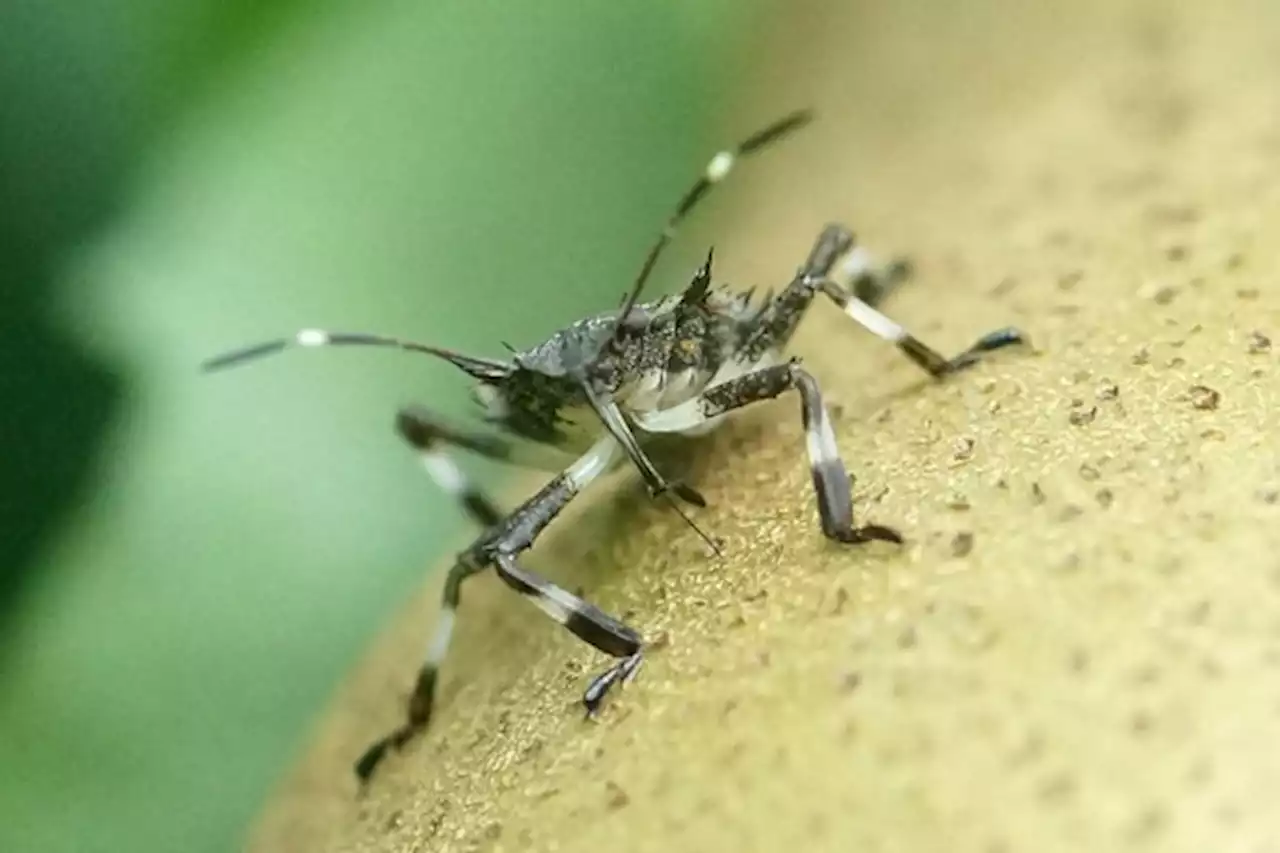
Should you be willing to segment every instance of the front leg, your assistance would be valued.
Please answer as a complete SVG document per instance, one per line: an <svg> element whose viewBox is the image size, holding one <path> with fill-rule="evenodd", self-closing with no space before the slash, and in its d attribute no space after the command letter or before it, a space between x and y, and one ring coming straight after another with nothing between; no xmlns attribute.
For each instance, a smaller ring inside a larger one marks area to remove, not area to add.
<svg viewBox="0 0 1280 853"><path fill-rule="evenodd" d="M600 651L619 659L616 664L591 681L582 701L589 716L594 715L610 688L633 679L642 662L642 639L636 631L592 604L520 566L517 557L530 547L540 532L570 500L607 467L607 461L618 448L616 440L607 435L580 460L530 501L486 548L494 560L499 577L510 587L526 597L537 607L580 639Z"/></svg>
<svg viewBox="0 0 1280 853"><path fill-rule="evenodd" d="M591 682L583 701L589 712L594 712L610 686L633 676L642 658L642 642L639 633L582 599L520 566L516 557L530 548L543 529L584 489L607 469L618 447L612 436L607 436L510 515L494 524L471 546L461 554L447 579L436 629L407 704L404 723L369 746L354 768L361 783L367 782L386 756L426 729L432 716L438 670L447 652L453 632L463 579L493 564L500 578L558 623L595 648L621 661Z"/></svg>

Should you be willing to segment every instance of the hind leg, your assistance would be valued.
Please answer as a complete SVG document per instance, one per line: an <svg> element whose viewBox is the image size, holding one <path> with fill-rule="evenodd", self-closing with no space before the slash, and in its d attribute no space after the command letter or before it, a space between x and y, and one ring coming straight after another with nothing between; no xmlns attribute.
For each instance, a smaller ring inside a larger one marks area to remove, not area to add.
<svg viewBox="0 0 1280 853"><path fill-rule="evenodd" d="M904 257L898 257L886 263L881 263L863 246L854 246L837 266L833 273L832 278L855 296L873 307L877 307L913 274L911 261Z"/></svg>
<svg viewBox="0 0 1280 853"><path fill-rule="evenodd" d="M854 320L880 338L894 344L910 359L933 377L939 379L970 366L978 361L982 354L1026 341L1025 334L1013 327L1006 327L985 334L969 347L953 357L946 357L878 309L878 305L910 269L904 260L883 268L876 267L865 250L854 246L851 234L843 226L829 225L819 243L825 238L834 245L841 237L847 252L838 273L845 281L841 282L827 276L818 281L810 278L803 283L820 290Z"/></svg>

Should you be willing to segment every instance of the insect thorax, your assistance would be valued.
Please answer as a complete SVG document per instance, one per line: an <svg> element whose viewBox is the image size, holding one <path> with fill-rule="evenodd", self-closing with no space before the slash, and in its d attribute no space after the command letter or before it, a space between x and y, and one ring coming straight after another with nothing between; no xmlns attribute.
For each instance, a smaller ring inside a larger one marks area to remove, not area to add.
<svg viewBox="0 0 1280 853"><path fill-rule="evenodd" d="M598 395L614 399L626 411L638 414L667 408L690 400L723 374L742 372L732 366L749 322L759 313L744 297L716 289L697 306L683 305L677 296L638 305L619 330L617 324L618 311L605 312L582 319L513 357L514 370L500 380L480 384L475 396L487 409L489 420L509 431L531 440L569 449L581 449L599 434L598 422L590 413L579 376L590 382ZM616 332L616 344L609 346Z"/></svg>

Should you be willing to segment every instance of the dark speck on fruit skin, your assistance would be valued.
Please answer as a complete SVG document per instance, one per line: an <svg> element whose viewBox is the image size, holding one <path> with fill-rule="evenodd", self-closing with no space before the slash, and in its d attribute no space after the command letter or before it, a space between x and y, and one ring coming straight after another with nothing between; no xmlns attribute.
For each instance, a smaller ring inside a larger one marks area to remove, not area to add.
<svg viewBox="0 0 1280 853"><path fill-rule="evenodd" d="M1096 406L1092 406L1086 409L1082 408L1073 409L1069 414L1069 422L1074 426L1083 426L1092 423L1096 417L1098 411Z"/></svg>
<svg viewBox="0 0 1280 853"><path fill-rule="evenodd" d="M608 797L606 804L609 811L621 809L629 805L630 801L629 795L616 783L612 781L607 781L605 786Z"/></svg>
<svg viewBox="0 0 1280 853"><path fill-rule="evenodd" d="M1091 656L1088 651L1082 648L1077 648L1071 652L1068 661L1068 667L1072 673L1083 674L1089 669L1091 662Z"/></svg>
<svg viewBox="0 0 1280 853"><path fill-rule="evenodd" d="M1194 408L1207 411L1216 410L1222 397L1219 392L1207 386L1198 384L1191 386L1187 393L1188 398Z"/></svg>

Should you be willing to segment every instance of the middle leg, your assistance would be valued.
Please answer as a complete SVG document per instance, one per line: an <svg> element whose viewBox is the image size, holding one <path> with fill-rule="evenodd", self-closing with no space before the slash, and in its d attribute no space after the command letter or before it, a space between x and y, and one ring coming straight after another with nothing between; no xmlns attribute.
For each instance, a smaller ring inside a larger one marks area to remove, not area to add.
<svg viewBox="0 0 1280 853"><path fill-rule="evenodd" d="M858 543L876 540L902 543L902 537L895 529L875 524L856 526L853 518L852 481L840 456L830 418L815 379L795 362L758 369L706 390L698 397L669 409L649 414L639 420L639 425L648 432L682 432L752 403L775 398L788 391L796 391L800 394L808 455L822 530L827 537L844 543Z"/></svg>

